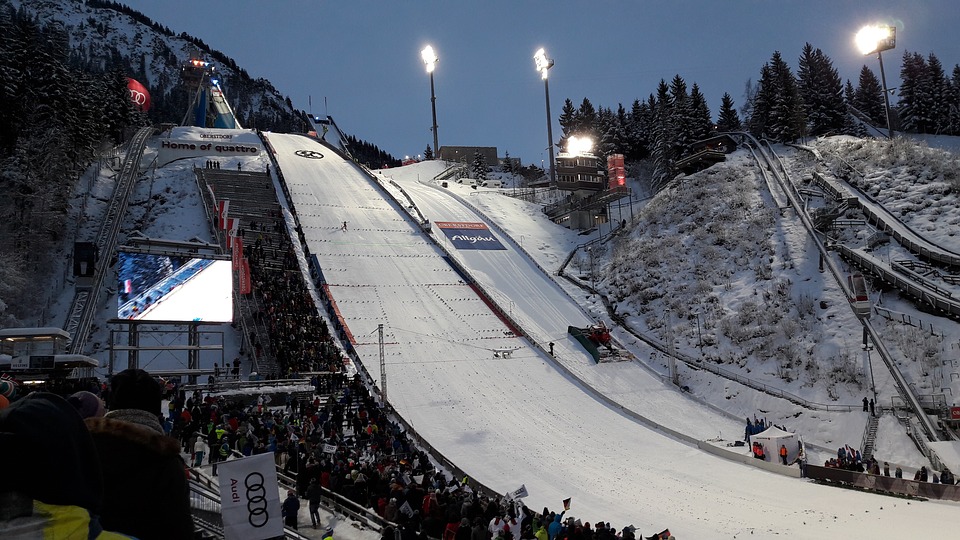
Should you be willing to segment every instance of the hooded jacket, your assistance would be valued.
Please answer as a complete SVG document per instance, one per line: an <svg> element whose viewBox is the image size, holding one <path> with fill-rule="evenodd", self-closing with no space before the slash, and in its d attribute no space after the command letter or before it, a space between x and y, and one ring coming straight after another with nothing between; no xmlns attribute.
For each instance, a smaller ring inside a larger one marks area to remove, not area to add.
<svg viewBox="0 0 960 540"><path fill-rule="evenodd" d="M34 392L0 412L0 462L12 466L5 467L0 488L0 538L120 539L129 537L105 531L97 515L103 510L101 472L94 444L76 408L59 396L43 392Z"/></svg>
<svg viewBox="0 0 960 540"><path fill-rule="evenodd" d="M177 440L164 434L155 415L138 409L121 409L109 412L104 418L88 418L86 422L101 460L104 484L104 511L101 519L106 528L134 536L141 540L162 540L174 538L192 538L194 534L186 473L186 466L180 454L180 446Z"/></svg>

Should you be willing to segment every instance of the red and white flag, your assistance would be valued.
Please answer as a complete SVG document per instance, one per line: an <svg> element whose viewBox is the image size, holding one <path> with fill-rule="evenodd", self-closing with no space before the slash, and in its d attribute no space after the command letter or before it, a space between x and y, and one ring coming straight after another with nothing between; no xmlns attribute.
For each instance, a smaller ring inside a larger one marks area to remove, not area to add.
<svg viewBox="0 0 960 540"><path fill-rule="evenodd" d="M221 230L227 230L227 221L229 210L229 200L222 200L217 203L218 225Z"/></svg>
<svg viewBox="0 0 960 540"><path fill-rule="evenodd" d="M227 236L226 239L226 244L228 249L232 248L234 244L234 240L238 238L239 223L239 219L235 218L227 218L227 221L225 231Z"/></svg>

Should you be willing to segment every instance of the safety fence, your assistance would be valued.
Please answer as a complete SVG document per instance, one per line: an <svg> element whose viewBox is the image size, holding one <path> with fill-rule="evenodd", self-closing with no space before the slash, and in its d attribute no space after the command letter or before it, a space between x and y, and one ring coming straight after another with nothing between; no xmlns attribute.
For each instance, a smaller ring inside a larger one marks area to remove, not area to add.
<svg viewBox="0 0 960 540"><path fill-rule="evenodd" d="M851 486L863 489L908 497L915 497L928 499L960 501L960 485L951 485L878 475L843 469L825 467L813 465L806 465L806 477L821 482L834 483Z"/></svg>

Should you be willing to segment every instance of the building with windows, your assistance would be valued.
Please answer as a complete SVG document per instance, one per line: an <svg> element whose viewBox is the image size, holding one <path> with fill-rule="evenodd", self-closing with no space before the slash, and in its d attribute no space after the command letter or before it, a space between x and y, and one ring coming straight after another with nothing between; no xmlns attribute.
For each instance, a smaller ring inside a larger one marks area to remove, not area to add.
<svg viewBox="0 0 960 540"><path fill-rule="evenodd" d="M483 156L484 160L488 167L493 167L499 164L496 147L464 146L441 146L438 156L442 160L459 163L463 163L468 165L472 164L476 153L478 152Z"/></svg>

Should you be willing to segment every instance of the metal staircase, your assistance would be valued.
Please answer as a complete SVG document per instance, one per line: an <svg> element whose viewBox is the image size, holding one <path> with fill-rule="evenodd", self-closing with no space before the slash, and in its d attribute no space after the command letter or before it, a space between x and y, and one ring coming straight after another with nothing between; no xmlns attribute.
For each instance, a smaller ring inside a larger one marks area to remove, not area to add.
<svg viewBox="0 0 960 540"><path fill-rule="evenodd" d="M879 421L879 416L871 414L868 418L867 423L865 427L862 444L861 451L863 461L865 462L871 458L874 451Z"/></svg>

